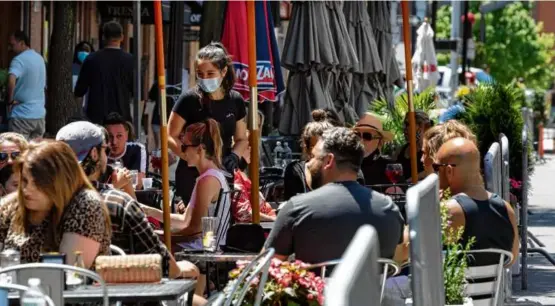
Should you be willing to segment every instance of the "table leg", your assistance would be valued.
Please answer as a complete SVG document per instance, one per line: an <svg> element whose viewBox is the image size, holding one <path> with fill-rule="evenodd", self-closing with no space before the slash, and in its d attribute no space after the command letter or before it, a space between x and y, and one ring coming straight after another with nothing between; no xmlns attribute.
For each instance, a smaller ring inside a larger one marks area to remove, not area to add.
<svg viewBox="0 0 555 306"><path fill-rule="evenodd" d="M205 265L206 265L206 286L205 290L207 298L211 297L210 296L210 269L211 263L207 261Z"/></svg>

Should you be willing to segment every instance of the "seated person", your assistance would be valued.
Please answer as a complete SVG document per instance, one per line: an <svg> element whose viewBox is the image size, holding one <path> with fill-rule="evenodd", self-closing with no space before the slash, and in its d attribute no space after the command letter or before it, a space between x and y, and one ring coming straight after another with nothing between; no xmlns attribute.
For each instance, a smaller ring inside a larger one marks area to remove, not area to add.
<svg viewBox="0 0 555 306"><path fill-rule="evenodd" d="M41 252L56 252L73 255L75 251L82 251L85 268L91 268L97 255L110 255L111 230L109 213L101 198L82 171L73 151L68 145L62 142L44 140L38 143L32 143L29 147L15 163L15 172L20 173L21 181L18 191L4 198L0 207L0 239L5 249L12 248L20 251L22 263L39 262ZM66 264L74 265L75 256L68 256Z"/></svg>
<svg viewBox="0 0 555 306"><path fill-rule="evenodd" d="M460 137L468 139L477 144L476 137L467 126L455 120L450 120L428 129L424 135L422 146L422 154L421 161L424 165L424 169L427 175L431 174L435 172L432 166L433 162L436 158L436 155L442 145L446 142L454 138Z"/></svg>
<svg viewBox="0 0 555 306"><path fill-rule="evenodd" d="M426 112L419 110L415 110L416 130L417 154L417 166L418 178L420 179L425 178L424 167L421 161L422 155L422 139L425 132L432 126L432 122ZM403 173L405 180L410 181L411 179L411 168L410 148L409 125L409 113L406 114L404 124L404 135L407 143L397 151L393 159L403 167Z"/></svg>
<svg viewBox="0 0 555 306"><path fill-rule="evenodd" d="M250 200L251 190L251 181L244 172L250 163L250 159L251 147L249 146L247 150L242 154L242 157L239 163L239 169L234 172L234 190L240 190L241 192L237 199L232 199L232 215L235 221L239 223L252 223L252 208ZM269 203L265 199L261 192L260 195L260 221L275 221L276 214Z"/></svg>
<svg viewBox="0 0 555 306"><path fill-rule="evenodd" d="M354 127L355 132L361 139L364 146L364 158L361 167L362 172L364 176L365 185L387 184L391 184L386 175L386 165L393 162L381 155L381 149L384 143L391 141L393 138L393 134L385 130L384 132L382 123L378 116L371 113L365 113L360 119Z"/></svg>
<svg viewBox="0 0 555 306"><path fill-rule="evenodd" d="M201 236L202 230L202 217L213 216L217 204L221 205L217 216L220 220L224 220L225 213L229 213L231 204L229 195L230 187L227 183L222 164L222 142L217 121L209 119L187 126L181 140L183 153L180 157L187 161L188 165L196 167L200 174L196 181L190 203L183 214L171 214L171 222L172 232L184 236L178 246L191 249L203 249ZM147 215L163 222L163 214L161 210L140 204ZM220 244L225 244L225 232L223 228L217 235L220 240ZM219 199L221 189L226 194L223 198Z"/></svg>
<svg viewBox="0 0 555 306"><path fill-rule="evenodd" d="M0 170L0 178L1 196L5 196L13 192L17 191L19 184L19 173L14 173L12 165L8 165Z"/></svg>
<svg viewBox="0 0 555 306"><path fill-rule="evenodd" d="M98 180L106 170L108 143L107 145L108 134L104 128L86 121L81 121L68 124L58 131L56 139L68 143L75 153L86 175L103 199L107 206L110 213L112 228L112 244L120 247L130 254L161 254L164 261L164 266L169 266L169 278L186 277L198 277L198 269L187 261L177 263L148 222L144 213L137 202L127 194L106 184L101 184Z"/></svg>
<svg viewBox="0 0 555 306"><path fill-rule="evenodd" d="M284 260L294 253L296 259L310 263L318 263L341 258L354 235L361 225L368 224L374 226L379 236L380 256L386 258L392 258L402 235L403 221L398 209L390 198L359 184L356 180L364 154L364 148L358 136L349 128L335 127L326 130L311 151L311 158L306 165L312 176L311 186L313 191L293 197L282 208L265 244L265 248L275 248L276 257Z"/></svg>
<svg viewBox="0 0 555 306"><path fill-rule="evenodd" d="M314 117L314 111L313 113L313 117L315 121L307 123L303 129L301 137L301 148L304 160L294 161L287 166L284 171L284 199L287 200L296 195L310 191L308 181L311 177L307 177L306 164L306 160L309 160L312 149L324 131L334 126L329 122L325 120L325 117L318 120Z"/></svg>
<svg viewBox="0 0 555 306"><path fill-rule="evenodd" d="M148 158L146 149L144 145L140 143L130 141L132 132L132 127L122 116L117 113L111 113L104 119L104 126L107 130L110 137L109 141L110 151L108 158L108 162L111 164L119 160L125 168L129 170L134 170L138 171L138 179L136 189L142 189L142 179L146 175L148 163Z"/></svg>
<svg viewBox="0 0 555 306"><path fill-rule="evenodd" d="M443 144L437 154L437 160L433 165L439 176L441 189L449 188L453 196L447 204L451 218L450 227L454 229L464 228L461 244L465 245L474 236L475 241L470 250L494 248L511 252L514 256L511 264L516 261L519 250L519 243L517 226L515 214L511 205L503 200L499 195L488 192L485 188L482 178L480 166L480 152L473 141L463 138L455 138ZM499 262L498 254L487 253L485 254L473 254L468 264L477 266L495 264Z"/></svg>
<svg viewBox="0 0 555 306"><path fill-rule="evenodd" d="M13 165L16 159L22 152L26 150L29 144L23 135L13 132L8 132L0 134L0 169L7 165Z"/></svg>

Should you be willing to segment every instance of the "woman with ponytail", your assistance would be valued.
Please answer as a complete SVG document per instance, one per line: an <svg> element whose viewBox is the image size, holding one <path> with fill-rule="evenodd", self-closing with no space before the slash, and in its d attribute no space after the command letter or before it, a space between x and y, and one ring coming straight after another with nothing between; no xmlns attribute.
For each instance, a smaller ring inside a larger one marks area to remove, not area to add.
<svg viewBox="0 0 555 306"><path fill-rule="evenodd" d="M231 58L224 47L219 43L214 42L200 49L196 57L195 65L197 80L197 85L183 94L176 103L169 118L168 127L170 149L181 158L177 167L176 176L177 193L185 203L189 202L198 173L196 169L185 161L184 154L181 150L182 143L179 137L183 130L190 125L212 118L219 124L222 145L220 158L224 169L231 175L237 167L241 156L248 145L246 133L247 128L245 119L246 115L246 107L242 95L232 89L235 82L235 75Z"/></svg>
<svg viewBox="0 0 555 306"><path fill-rule="evenodd" d="M180 243L179 246L190 249L202 249L202 243L200 235L202 231L202 217L213 216L216 204L219 204L218 219L224 219L230 210L230 199L229 194L230 188L226 180L222 166L221 152L223 148L218 123L212 119L207 120L190 125L185 130L180 136L181 150L180 156L186 161L188 165L194 167L200 174L195 183L190 201L183 214L171 214L171 224L172 232L178 235L187 237L181 240L188 242ZM163 215L162 211L142 204L142 207L147 215L163 222ZM222 232L218 234L221 243L225 243L225 233L222 226ZM217 203L221 189L224 195L220 200L221 203Z"/></svg>

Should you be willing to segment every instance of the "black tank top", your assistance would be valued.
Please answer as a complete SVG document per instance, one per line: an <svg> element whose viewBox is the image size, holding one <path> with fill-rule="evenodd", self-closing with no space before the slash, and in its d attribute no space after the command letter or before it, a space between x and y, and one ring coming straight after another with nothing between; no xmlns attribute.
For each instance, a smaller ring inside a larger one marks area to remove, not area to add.
<svg viewBox="0 0 555 306"><path fill-rule="evenodd" d="M471 237L475 237L475 241L471 248L473 250L477 250L491 248L501 249L511 252L513 244L514 236L513 227L509 218L507 209L503 200L498 194L492 194L488 200L476 200L471 198L465 194L458 194L454 198L462 208L465 215L465 229L462 238L463 247ZM486 253L484 254L476 254L469 258L469 265L476 266L495 264L499 263L499 256L492 253Z"/></svg>
<svg viewBox="0 0 555 306"><path fill-rule="evenodd" d="M397 157L396 163L398 163L402 165L403 169L403 175L406 180L410 179L411 177L411 162L410 157L408 158L405 157L405 151L409 148L410 144L406 143L403 147ZM421 161L422 156L422 152L421 150L417 152L417 173L421 173L424 169L424 165Z"/></svg>

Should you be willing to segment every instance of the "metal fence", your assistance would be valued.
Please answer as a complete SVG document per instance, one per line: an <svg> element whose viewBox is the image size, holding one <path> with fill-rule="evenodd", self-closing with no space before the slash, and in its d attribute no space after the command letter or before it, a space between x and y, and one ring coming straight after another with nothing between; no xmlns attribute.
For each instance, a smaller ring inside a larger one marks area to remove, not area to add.
<svg viewBox="0 0 555 306"><path fill-rule="evenodd" d="M356 305L380 305L380 279L379 274L381 273L378 262L379 256L379 245L377 232L371 225L364 225L359 228L344 254L342 260L334 270L325 289L325 305L341 306Z"/></svg>
<svg viewBox="0 0 555 306"><path fill-rule="evenodd" d="M501 148L499 143L495 142L490 147L484 158L484 172L486 184L486 189L493 193L503 196L502 188L502 165Z"/></svg>
<svg viewBox="0 0 555 306"><path fill-rule="evenodd" d="M411 284L413 295L413 305L417 306L444 305L444 289L442 261L441 220L440 216L439 195L439 184L437 174L432 174L415 186L408 189L407 196L407 214L410 232L410 247L412 279Z"/></svg>

